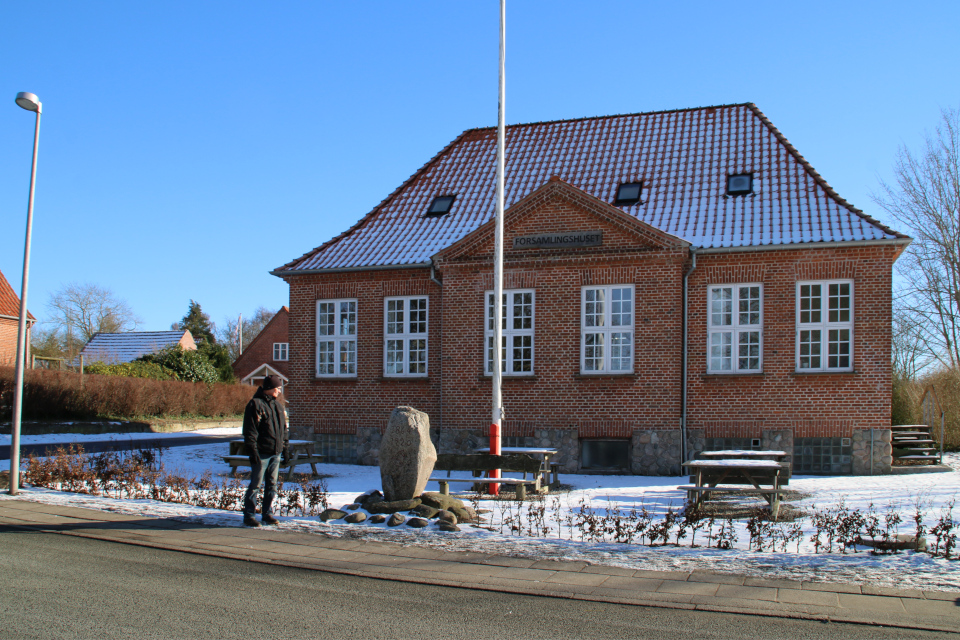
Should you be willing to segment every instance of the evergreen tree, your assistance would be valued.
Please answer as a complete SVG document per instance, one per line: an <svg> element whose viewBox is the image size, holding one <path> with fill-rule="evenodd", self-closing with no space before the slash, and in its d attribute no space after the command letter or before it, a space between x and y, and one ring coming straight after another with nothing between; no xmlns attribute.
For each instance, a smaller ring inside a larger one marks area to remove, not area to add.
<svg viewBox="0 0 960 640"><path fill-rule="evenodd" d="M198 346L204 343L209 343L211 346L216 344L213 325L208 314L204 313L199 303L191 299L188 312L179 323L174 323L173 330L189 330Z"/></svg>

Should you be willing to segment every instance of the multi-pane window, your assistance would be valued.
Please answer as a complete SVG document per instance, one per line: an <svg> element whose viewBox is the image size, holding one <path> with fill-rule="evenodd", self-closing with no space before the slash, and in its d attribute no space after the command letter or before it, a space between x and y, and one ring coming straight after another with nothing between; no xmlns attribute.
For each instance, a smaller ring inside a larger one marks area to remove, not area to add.
<svg viewBox="0 0 960 640"><path fill-rule="evenodd" d="M357 299L342 299L338 300L317 300L317 359L316 376L321 377L355 377L357 373Z"/></svg>
<svg viewBox="0 0 960 640"><path fill-rule="evenodd" d="M634 286L614 285L598 287L583 287L582 292L581 347L581 373L599 373L603 372L628 373L633 371Z"/></svg>
<svg viewBox="0 0 960 640"><path fill-rule="evenodd" d="M402 297L400 298L386 298L385 303L384 376L427 376L428 301L428 297Z"/></svg>
<svg viewBox="0 0 960 640"><path fill-rule="evenodd" d="M709 286L708 319L708 373L760 372L762 367L762 286L757 284Z"/></svg>
<svg viewBox="0 0 960 640"><path fill-rule="evenodd" d="M849 371L853 369L852 351L853 335L853 283L849 281L827 281L823 282L800 282L797 286L797 371Z"/></svg>
<svg viewBox="0 0 960 640"><path fill-rule="evenodd" d="M288 361L288 343L273 343L273 361Z"/></svg>
<svg viewBox="0 0 960 640"><path fill-rule="evenodd" d="M534 338L534 290L508 290L503 292L502 305L502 372L507 375L533 375ZM494 315L494 292L486 292L485 354L485 372L492 376L494 355L493 345Z"/></svg>

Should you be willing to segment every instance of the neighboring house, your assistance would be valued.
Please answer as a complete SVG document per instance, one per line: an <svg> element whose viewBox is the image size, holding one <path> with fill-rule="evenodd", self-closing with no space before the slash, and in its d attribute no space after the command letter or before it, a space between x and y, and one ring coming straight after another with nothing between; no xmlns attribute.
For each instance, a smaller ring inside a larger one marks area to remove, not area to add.
<svg viewBox="0 0 960 640"><path fill-rule="evenodd" d="M888 469L891 389L891 277L893 264L910 240L844 201L752 103L705 108L508 126L504 234L504 444L557 447L563 471L680 474L680 463L705 449L756 448L787 450L797 472L863 472ZM316 440L350 448L361 462L374 464L382 430L393 407L407 404L428 413L442 452L468 451L487 442L491 411L492 315L496 129L466 130L349 230L273 272L290 285L291 422L314 431Z"/></svg>
<svg viewBox="0 0 960 640"><path fill-rule="evenodd" d="M108 364L119 364L133 361L143 355L155 353L169 346L178 345L185 350L196 350L197 346L190 331L186 330L171 331L108 333L96 333L80 352L85 365L97 362Z"/></svg>
<svg viewBox="0 0 960 640"><path fill-rule="evenodd" d="M290 357L288 336L289 318L289 308L284 306L277 312L237 359L233 364L234 375L243 383L258 386L265 376L275 374L280 376L286 386L289 374L289 361Z"/></svg>
<svg viewBox="0 0 960 640"><path fill-rule="evenodd" d="M0 271L0 366L14 366L16 359L20 307L20 300L9 283ZM26 324L27 328L27 334L25 340L26 351L25 356L25 362L29 367L30 359L30 337L31 329L37 320L28 311Z"/></svg>

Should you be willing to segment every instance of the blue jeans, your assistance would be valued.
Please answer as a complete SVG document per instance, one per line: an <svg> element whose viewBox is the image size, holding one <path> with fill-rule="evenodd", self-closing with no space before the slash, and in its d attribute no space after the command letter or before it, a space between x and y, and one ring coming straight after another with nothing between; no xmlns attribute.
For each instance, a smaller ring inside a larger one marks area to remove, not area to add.
<svg viewBox="0 0 960 640"><path fill-rule="evenodd" d="M256 504L261 485L265 483L262 508L262 516L271 515L273 502L277 494L278 477L281 455L277 455L261 458L260 463L252 466L249 486L245 493L243 500L243 513L245 517L254 517L256 512Z"/></svg>

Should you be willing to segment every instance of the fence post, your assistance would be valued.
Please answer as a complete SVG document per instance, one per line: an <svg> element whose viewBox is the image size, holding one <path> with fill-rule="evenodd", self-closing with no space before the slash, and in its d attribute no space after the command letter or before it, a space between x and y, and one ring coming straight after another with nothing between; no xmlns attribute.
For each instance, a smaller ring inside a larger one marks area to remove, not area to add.
<svg viewBox="0 0 960 640"><path fill-rule="evenodd" d="M83 388L84 362L84 358L82 354L79 355L80 373L80 384L81 388Z"/></svg>

